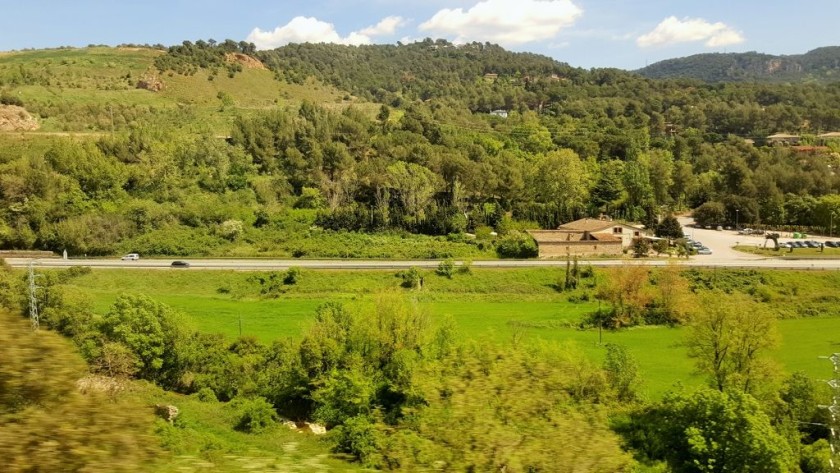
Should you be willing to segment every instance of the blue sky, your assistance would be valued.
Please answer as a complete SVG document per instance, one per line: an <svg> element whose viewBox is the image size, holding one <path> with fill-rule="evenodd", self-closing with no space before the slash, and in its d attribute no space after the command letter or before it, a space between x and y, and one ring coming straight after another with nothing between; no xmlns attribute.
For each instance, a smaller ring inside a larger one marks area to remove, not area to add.
<svg viewBox="0 0 840 473"><path fill-rule="evenodd" d="M772 0L411 0L241 0L149 0L128 2L123 0L0 0L0 50L96 44L145 43L170 45L193 39L228 39L253 41L260 48L273 48L289 42L331 42L354 44L410 42L428 37L460 42L478 41L498 43L510 50L541 53L580 68L611 67L635 69L660 60L706 52L733 52L756 51L771 54L798 54L822 46L840 46L840 0L803 0L799 2Z"/></svg>

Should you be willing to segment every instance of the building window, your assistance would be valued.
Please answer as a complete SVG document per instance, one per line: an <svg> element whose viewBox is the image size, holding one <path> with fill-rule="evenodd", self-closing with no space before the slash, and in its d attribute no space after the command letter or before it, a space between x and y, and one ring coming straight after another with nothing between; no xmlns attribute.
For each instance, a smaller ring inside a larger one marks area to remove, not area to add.
<svg viewBox="0 0 840 473"><path fill-rule="evenodd" d="M613 233L618 234L624 233L623 232L623 228L621 227L614 227L613 229Z"/></svg>

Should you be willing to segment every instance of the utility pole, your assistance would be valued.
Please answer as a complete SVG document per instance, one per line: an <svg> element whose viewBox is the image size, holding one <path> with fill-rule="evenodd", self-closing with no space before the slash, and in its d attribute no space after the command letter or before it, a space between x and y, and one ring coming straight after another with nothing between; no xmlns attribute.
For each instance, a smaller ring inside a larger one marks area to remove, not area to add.
<svg viewBox="0 0 840 473"><path fill-rule="evenodd" d="M33 332L39 329L39 317L38 308L37 291L39 288L36 283L36 279L38 275L34 273L34 261L30 261L28 277L29 287L29 312L31 325Z"/></svg>

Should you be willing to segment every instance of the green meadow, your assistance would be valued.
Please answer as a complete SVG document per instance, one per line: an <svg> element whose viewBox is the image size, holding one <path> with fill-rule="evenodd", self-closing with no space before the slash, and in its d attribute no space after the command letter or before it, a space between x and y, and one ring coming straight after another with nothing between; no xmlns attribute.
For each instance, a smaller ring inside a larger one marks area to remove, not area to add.
<svg viewBox="0 0 840 473"><path fill-rule="evenodd" d="M266 343L280 337L299 337L311 322L317 306L329 301L339 301L362 313L384 297L400 297L428 316L432 326L448 319L454 320L462 337L482 341L506 343L516 339L544 343L573 344L596 360L603 356L605 343L613 343L627 346L637 360L645 383L641 390L654 398L676 385L696 386L703 382L693 371L693 364L682 343L686 329L661 326L644 326L614 331L580 327L581 321L600 306L591 287L580 288L572 293L559 292L553 287L564 272L558 269L533 268L508 270L474 269L470 275L457 274L450 279L425 271L423 290L410 290L401 287L395 271L350 271L304 270L296 284L281 287L283 292L273 297L260 296L255 278L269 273L179 270L98 270L71 280L67 289L90 298L96 313L104 313L120 293L146 294L183 312L188 323L198 330L223 334L232 339L240 335L253 336ZM840 317L820 315L832 311L819 309L834 305L834 299L828 296L836 283L836 273L754 272L749 276L765 300L768 315L781 318L778 324L780 342L772 354L785 371L803 371L815 378L829 377L831 364L818 358L840 350ZM742 275L710 274L724 283ZM601 272L596 272L596 279L607 277ZM789 293L794 286L795 297Z"/></svg>

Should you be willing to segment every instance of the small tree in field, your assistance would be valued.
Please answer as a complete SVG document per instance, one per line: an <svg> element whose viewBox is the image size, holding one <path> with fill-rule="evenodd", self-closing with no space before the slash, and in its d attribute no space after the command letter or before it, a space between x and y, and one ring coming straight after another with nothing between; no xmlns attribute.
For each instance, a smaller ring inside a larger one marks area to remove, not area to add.
<svg viewBox="0 0 840 473"><path fill-rule="evenodd" d="M652 246L657 255L658 256L663 254L668 253L670 247L668 241L669 240L661 239L656 241Z"/></svg>
<svg viewBox="0 0 840 473"><path fill-rule="evenodd" d="M599 284L597 297L611 305L609 312L598 314L598 323L605 327L616 328L635 325L644 321L647 305L652 300L646 284L649 278L649 269L639 265L625 265L611 272L604 284Z"/></svg>
<svg viewBox="0 0 840 473"><path fill-rule="evenodd" d="M638 258L647 256L651 248L650 241L642 237L638 237L633 239L631 247L632 248L634 257Z"/></svg>

